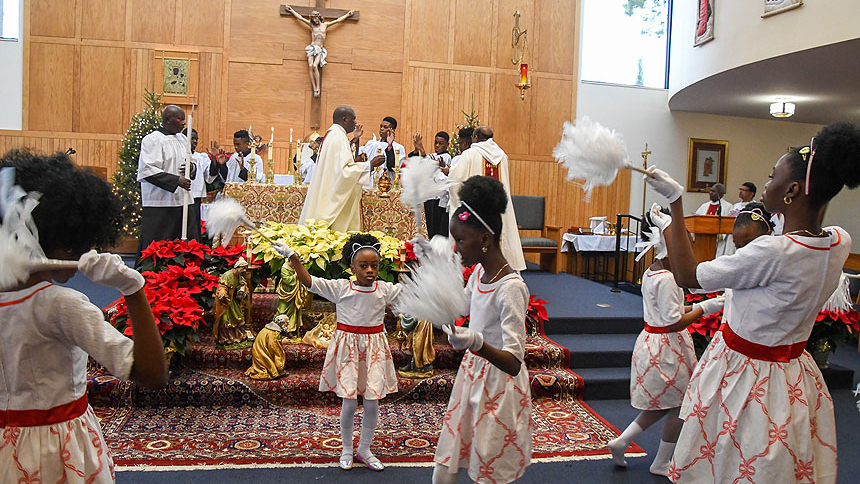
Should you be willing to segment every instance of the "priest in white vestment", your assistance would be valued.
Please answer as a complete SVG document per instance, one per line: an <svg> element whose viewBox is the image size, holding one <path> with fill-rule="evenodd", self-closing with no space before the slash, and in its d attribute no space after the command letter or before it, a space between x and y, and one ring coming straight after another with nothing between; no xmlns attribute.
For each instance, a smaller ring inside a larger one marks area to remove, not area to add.
<svg viewBox="0 0 860 484"><path fill-rule="evenodd" d="M340 106L334 110L333 124L327 131L322 142L310 185L306 196L299 223L303 225L307 219L328 221L332 230L340 231L361 230L360 211L360 203L362 192L362 185L369 182L372 169L385 162L384 156L375 157L372 161L355 161L347 134L355 130L356 118L354 110L348 106Z"/></svg>
<svg viewBox="0 0 860 484"><path fill-rule="evenodd" d="M502 215L503 227L501 237L501 251L512 269L519 272L526 268L509 187L509 174L508 157L492 138L494 132L487 126L482 126L475 129L472 143L470 148L463 152L456 165L451 168L448 175L450 180L456 182L449 190L448 214L452 214L459 205L459 198L457 193L462 183L470 177L476 175L493 177L503 184L508 195L508 205L506 210Z"/></svg>
<svg viewBox="0 0 860 484"><path fill-rule="evenodd" d="M708 188L710 202L706 202L699 206L695 213L697 215L709 215L730 216L733 206L732 204L723 198L726 192L725 186L720 183L716 183L712 186ZM715 256L729 255L733 253L734 245L729 243L725 234L717 235L717 244Z"/></svg>

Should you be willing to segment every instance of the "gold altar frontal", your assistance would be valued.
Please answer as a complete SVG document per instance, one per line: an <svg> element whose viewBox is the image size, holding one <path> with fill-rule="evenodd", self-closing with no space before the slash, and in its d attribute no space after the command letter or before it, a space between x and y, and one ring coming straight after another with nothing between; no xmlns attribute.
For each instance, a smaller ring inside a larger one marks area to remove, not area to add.
<svg viewBox="0 0 860 484"><path fill-rule="evenodd" d="M227 183L224 189L224 194L235 199L241 203L250 219L257 223L272 221L280 223L295 224L299 221L303 205L308 189L308 185L284 185L249 183ZM388 198L380 197L376 190L363 190L360 206L362 229L366 231L379 231L402 240L411 239L414 235L414 216L412 210L401 202L399 189L390 190ZM426 224L422 213L420 233L426 236Z"/></svg>

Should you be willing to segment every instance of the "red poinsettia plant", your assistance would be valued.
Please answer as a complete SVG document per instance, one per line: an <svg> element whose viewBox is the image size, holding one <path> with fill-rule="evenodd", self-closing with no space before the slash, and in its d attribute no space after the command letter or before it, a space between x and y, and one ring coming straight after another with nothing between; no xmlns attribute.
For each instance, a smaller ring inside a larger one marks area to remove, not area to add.
<svg viewBox="0 0 860 484"><path fill-rule="evenodd" d="M525 322L527 334L532 335L536 335L543 331L543 324L548 321L548 314L546 308L547 301L530 294L529 302L526 314ZM464 286L468 281L475 269L475 265L463 268L463 274ZM454 322L458 326L468 326L470 319L468 315L458 319Z"/></svg>
<svg viewBox="0 0 860 484"><path fill-rule="evenodd" d="M218 283L219 277L231 267L245 251L244 245L211 248L194 240L187 241L173 240L169 241L156 241L143 250L137 267L146 280L146 293L166 348L183 354L188 343L197 340L197 332L206 312L211 311L215 305L213 295ZM119 330L128 336L132 336L132 329L128 321L127 308L123 299L106 311L109 321Z"/></svg>
<svg viewBox="0 0 860 484"><path fill-rule="evenodd" d="M719 329L722 319L723 309L715 313L701 317L697 320L689 325L687 329L691 334L697 356L701 355L707 347L714 335ZM692 305L698 302L724 295L722 291L718 291L701 294L685 294L685 305Z"/></svg>

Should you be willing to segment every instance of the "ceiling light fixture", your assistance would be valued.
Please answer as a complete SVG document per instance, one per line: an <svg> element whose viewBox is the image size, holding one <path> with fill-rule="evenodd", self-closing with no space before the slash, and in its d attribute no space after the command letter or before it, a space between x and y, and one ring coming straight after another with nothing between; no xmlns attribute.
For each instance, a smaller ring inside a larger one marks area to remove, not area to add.
<svg viewBox="0 0 860 484"><path fill-rule="evenodd" d="M773 117L782 118L786 118L792 116L795 112L796 105L787 98L778 98L774 103L770 104L770 113Z"/></svg>

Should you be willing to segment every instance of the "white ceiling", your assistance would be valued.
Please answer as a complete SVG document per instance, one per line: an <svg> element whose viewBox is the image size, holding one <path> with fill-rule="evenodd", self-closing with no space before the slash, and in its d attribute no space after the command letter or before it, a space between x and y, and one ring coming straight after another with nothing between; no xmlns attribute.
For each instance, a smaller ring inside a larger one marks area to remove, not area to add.
<svg viewBox="0 0 860 484"><path fill-rule="evenodd" d="M796 104L796 114L784 121L825 125L837 121L851 121L860 124L860 38L797 52L738 67L701 80L675 93L669 100L669 109L676 111L687 111L754 118L775 119L769 115L769 104L781 97L790 97Z"/></svg>

